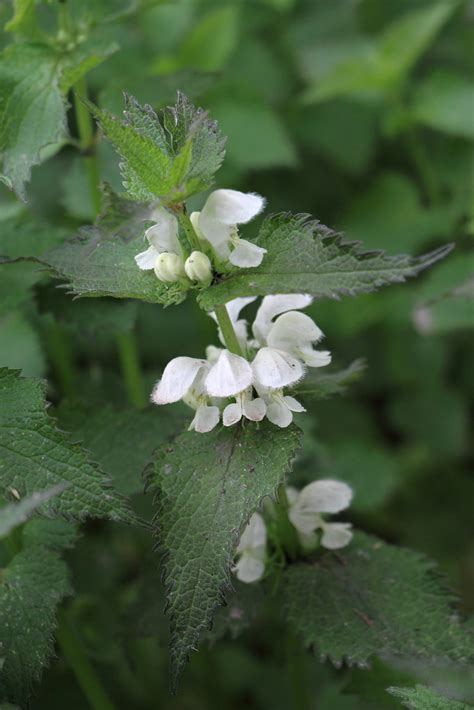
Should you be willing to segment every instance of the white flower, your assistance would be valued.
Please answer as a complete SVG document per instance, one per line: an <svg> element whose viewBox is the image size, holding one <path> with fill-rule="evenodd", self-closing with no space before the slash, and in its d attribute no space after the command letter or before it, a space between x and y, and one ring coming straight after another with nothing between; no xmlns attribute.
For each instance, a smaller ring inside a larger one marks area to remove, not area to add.
<svg viewBox="0 0 474 710"><path fill-rule="evenodd" d="M186 274L191 281L196 281L205 283L211 281L212 277L212 265L207 255L200 251L193 251L189 257L186 260L184 264L184 269Z"/></svg>
<svg viewBox="0 0 474 710"><path fill-rule="evenodd" d="M242 534L236 550L238 560L232 570L240 581L247 583L255 582L262 578L265 570L266 544L267 535L265 523L262 517L259 513L254 513L251 517L247 526Z"/></svg>
<svg viewBox="0 0 474 710"><path fill-rule="evenodd" d="M224 349L219 354L216 361L211 367L204 381L205 388L209 395L213 397L228 397L233 396L245 390L251 385L252 379L252 370L250 365L247 360Z"/></svg>
<svg viewBox="0 0 474 710"><path fill-rule="evenodd" d="M284 352L310 367L320 367L331 363L330 353L326 351L322 352L313 349L313 344L318 342L323 338L323 333L310 317L292 309L301 309L311 304L312 297L302 294L268 296L264 298L256 316L252 329L257 343L267 349L280 354ZM278 387L283 385L272 385L262 380L264 386L273 386ZM265 353L267 359L270 353ZM302 370L300 377L304 374ZM280 357L276 357L279 362Z"/></svg>
<svg viewBox="0 0 474 710"><path fill-rule="evenodd" d="M287 494L290 505L288 515L291 522L297 530L302 545L310 549L316 545L317 541L316 530L322 530L321 545L329 549L338 549L347 545L352 538L351 523L327 523L321 514L328 513L336 514L350 506L353 494L352 489L345 483L333 480L326 479L314 481L299 491L293 488L287 488Z"/></svg>
<svg viewBox="0 0 474 710"><path fill-rule="evenodd" d="M177 357L170 361L167 365L160 380L156 383L150 399L156 404L161 405L176 402L182 399L189 406L196 410L196 414L189 428L205 434L212 430L218 423L220 419L220 408L214 404L210 403L210 399L204 387L204 380L210 369L210 365L207 360L187 357Z"/></svg>
<svg viewBox="0 0 474 710"><path fill-rule="evenodd" d="M263 399L266 405L266 415L269 421L282 428L288 427L293 422L293 412L305 412L306 410L296 398L288 395L284 395L283 389L273 389L266 388L256 385L257 392Z"/></svg>
<svg viewBox="0 0 474 710"><path fill-rule="evenodd" d="M164 282L174 282L185 276L185 272L184 268L183 259L175 253L167 252L163 252L157 256L154 268L154 272L158 279Z"/></svg>
<svg viewBox="0 0 474 710"><path fill-rule="evenodd" d="M223 412L223 422L224 426L230 426L237 423L244 417L253 421L261 421L264 417L266 413L266 405L263 399L259 398L252 399L252 390L250 387L236 396L236 402L226 406Z"/></svg>
<svg viewBox="0 0 474 710"><path fill-rule="evenodd" d="M209 242L219 259L240 267L256 267L261 263L266 250L246 240L241 239L238 235L237 225L248 223L264 209L265 199L256 194L239 192L234 190L220 189L210 193L201 212L194 212L189 216L198 237Z"/></svg>
<svg viewBox="0 0 474 710"><path fill-rule="evenodd" d="M135 256L135 260L140 269L145 270L150 270L154 269L161 254L172 254L179 258L181 265L181 271L184 276L184 265L182 252L178 237L178 222L175 216L168 211L164 207L160 207L154 210L153 215L155 222L145 233L145 237L150 245L147 250Z"/></svg>

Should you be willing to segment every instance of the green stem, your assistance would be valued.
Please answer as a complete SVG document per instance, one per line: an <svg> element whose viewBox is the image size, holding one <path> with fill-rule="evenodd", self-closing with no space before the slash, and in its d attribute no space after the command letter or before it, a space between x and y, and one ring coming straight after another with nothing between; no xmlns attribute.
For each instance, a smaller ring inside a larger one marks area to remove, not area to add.
<svg viewBox="0 0 474 710"><path fill-rule="evenodd" d="M70 346L63 329L59 324L52 322L48 329L48 347L50 356L63 396L69 399L74 399L76 393L75 380L75 376L72 353Z"/></svg>
<svg viewBox="0 0 474 710"><path fill-rule="evenodd" d="M132 405L138 408L142 408L146 405L147 401L140 365L136 340L133 332L122 332L117 334L116 338L123 377L129 400Z"/></svg>
<svg viewBox="0 0 474 710"><path fill-rule="evenodd" d="M178 214L179 223L182 227L188 241L190 245L192 251L201 251L202 248L191 221L189 217L184 210Z"/></svg>
<svg viewBox="0 0 474 710"><path fill-rule="evenodd" d="M100 176L96 153L95 152L95 135L93 122L89 112L84 104L81 100L81 97L87 98L88 92L86 78L82 77L74 86L74 102L75 112L79 137L80 148L84 156L89 185L89 190L94 213L95 215L100 211L101 201L101 196L99 184L100 180Z"/></svg>
<svg viewBox="0 0 474 710"><path fill-rule="evenodd" d="M243 357L243 353L225 304L215 307L215 314L227 348L231 352L242 357Z"/></svg>
<svg viewBox="0 0 474 710"><path fill-rule="evenodd" d="M107 694L87 657L81 642L74 630L69 620L68 614L64 611L60 611L59 616L60 621L57 636L58 643L64 657L67 661L72 669L79 685L90 705L95 710L114 710L114 706Z"/></svg>

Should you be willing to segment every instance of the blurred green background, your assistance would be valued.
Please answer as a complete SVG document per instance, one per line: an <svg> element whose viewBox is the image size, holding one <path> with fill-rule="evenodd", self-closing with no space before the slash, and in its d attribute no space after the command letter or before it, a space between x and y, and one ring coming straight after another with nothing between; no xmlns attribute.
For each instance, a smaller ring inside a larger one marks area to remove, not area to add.
<svg viewBox="0 0 474 710"><path fill-rule="evenodd" d="M124 89L157 109L174 101L178 88L211 113L228 137L226 162L217 176L217 186L262 193L268 200L267 213L283 210L308 213L373 249L418 254L453 240L457 249L443 262L413 282L352 299L316 302L309 310L325 333L336 367L362 356L368 363L363 378L342 398L320 403L303 421L306 447L291 480L298 484L329 475L349 482L356 492L351 516L355 525L387 540L422 551L437 561L467 611L474 611L474 478L469 415L474 393L473 285L474 181L474 3L415 0L185 0L135 3L121 15L125 4L108 0L80 0L70 3L75 23L120 48L87 78L93 101L119 114ZM434 679L426 670L376 662L372 671L335 669L302 652L286 640L274 601L266 602L254 626L233 641L216 627L210 646L194 656L177 699L168 695L166 637L157 565L148 535L93 522L70 557L78 597L71 603L79 635L118 708L307 708L342 710L401 707L383 688L424 680L462 699L474 698L474 674L439 671ZM22 369L25 375L47 377L56 416L88 446L90 413L109 403L120 408L128 405L122 374L128 346L137 342L146 395L169 358L182 354L197 356L215 339L214 324L192 301L165 310L141 303L73 300L43 273L19 263L15 273L0 264L0 364ZM31 214L61 240L91 219L92 211L83 159L73 145L65 145L34 171L25 208L1 187L0 219L7 220L23 211L27 231ZM61 656L46 674L33 708L84 708L88 705ZM117 156L103 140L98 147L101 176L121 190ZM136 507L149 515L150 505L125 471L120 480L123 490L135 494ZM37 7L44 28L51 22L52 5ZM125 421L124 440L139 441L140 426L130 434ZM8 2L0 8L2 24L12 15ZM79 418L70 404L79 398L84 412ZM304 688L303 700L295 695L294 687ZM77 131L71 111L71 134Z"/></svg>

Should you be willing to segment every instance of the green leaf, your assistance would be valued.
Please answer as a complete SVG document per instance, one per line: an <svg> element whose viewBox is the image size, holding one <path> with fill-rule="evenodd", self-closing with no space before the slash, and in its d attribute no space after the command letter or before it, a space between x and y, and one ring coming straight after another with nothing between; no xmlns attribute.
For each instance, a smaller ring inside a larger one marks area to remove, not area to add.
<svg viewBox="0 0 474 710"><path fill-rule="evenodd" d="M225 605L220 607L214 617L212 624L212 628L206 633L206 638L212 645L224 637L236 639L245 631L251 627L263 604L265 597L262 585L256 584L247 584L236 581L234 583L235 591L228 596L225 601Z"/></svg>
<svg viewBox="0 0 474 710"><path fill-rule="evenodd" d="M7 367L21 370L24 376L39 377L45 375L46 363L39 335L26 316L18 311L14 311L0 318L0 367Z"/></svg>
<svg viewBox="0 0 474 710"><path fill-rule="evenodd" d="M168 285L158 280L153 272L143 271L137 267L134 257L145 249L144 234L147 222L150 223L150 208L116 196L108 191L101 215L94 226L83 228L76 237L38 259L53 269L59 277L67 281L67 286L75 295L92 297L109 296L116 298L136 298L147 302L165 304L180 303L185 297L185 291L177 284Z"/></svg>
<svg viewBox="0 0 474 710"><path fill-rule="evenodd" d="M37 27L35 9L35 0L13 0L14 14L12 18L5 24L4 29L7 32L11 32L25 37L32 38L36 35Z"/></svg>
<svg viewBox="0 0 474 710"><path fill-rule="evenodd" d="M149 487L156 492L157 511L155 521L160 546L165 554L164 573L171 624L171 651L172 681L174 686L190 652L195 648L201 635L208 627L230 581L230 567L241 530L265 496L272 496L283 479L300 445L300 432L294 427L279 430L267 423L258 426L221 428L206 435L186 432L159 450L153 466L148 472Z"/></svg>
<svg viewBox="0 0 474 710"><path fill-rule="evenodd" d="M296 564L289 567L284 578L284 600L288 621L303 637L305 644L315 646L320 656L329 659L337 666L343 663L367 667L371 656L394 656L430 660L452 660L463 663L474 657L472 637L462 626L452 607L453 598L434 575L434 564L418 553L388 545L377 539L358 532L349 547L339 551L339 555L326 554L322 561L311 564Z"/></svg>
<svg viewBox="0 0 474 710"><path fill-rule="evenodd" d="M59 88L61 67L56 54L50 49L41 45L13 44L6 48L0 58L0 156L3 156L3 180L21 199L26 200L25 184L30 178L32 167L41 162L41 151L47 146L65 139L67 135L65 100Z"/></svg>
<svg viewBox="0 0 474 710"><path fill-rule="evenodd" d="M57 428L54 421L47 415L44 386L39 380L20 378L17 372L0 369L0 393L1 397L0 420L0 480L1 494L6 496L12 489L22 497L46 490L58 484L71 484L64 492L44 504L44 513L51 515L60 515L68 519L82 520L88 517L102 517L121 522L136 523L136 518L125 501L110 485L109 481L96 464L90 461L85 451L78 445L71 442L67 434Z"/></svg>
<svg viewBox="0 0 474 710"><path fill-rule="evenodd" d="M391 24L374 41L361 44L352 57L337 64L313 86L305 92L305 102L311 103L341 96L360 95L377 96L385 92L393 90L404 77L430 44L457 7L458 2L449 2L435 3L405 14Z"/></svg>
<svg viewBox="0 0 474 710"><path fill-rule="evenodd" d="M413 115L416 120L425 125L443 132L468 139L474 139L474 122L472 118L474 114L474 83L464 76L444 70L436 70L423 81L422 85L416 88L415 100L412 109Z"/></svg>
<svg viewBox="0 0 474 710"><path fill-rule="evenodd" d="M184 40L176 62L176 69L183 67L192 67L203 72L215 72L223 69L227 61L237 46L239 38L239 7L229 5L224 7L219 7L208 14L194 26L189 34Z"/></svg>
<svg viewBox="0 0 474 710"><path fill-rule="evenodd" d="M13 503L0 508L0 538L7 536L16 527L27 521L40 506L54 496L63 492L67 486L62 484L40 493L34 493L17 503Z"/></svg>
<svg viewBox="0 0 474 710"><path fill-rule="evenodd" d="M165 203L181 202L187 197L210 186L214 174L222 162L224 155L224 141L215 122L209 121L204 111L193 106L182 94L178 94L177 104L164 110L162 127L157 115L149 105L142 106L131 96L125 95L126 108L124 121L119 121L106 111L101 110L87 102L89 109L101 126L106 136L112 143L123 159L121 169L125 187L133 199L145 202L153 201L158 197Z"/></svg>
<svg viewBox="0 0 474 710"><path fill-rule="evenodd" d="M147 410L125 409L115 409L108 405L91 411L83 408L60 409L57 413L61 423L88 450L111 479L118 490L126 495L143 491L142 473L154 450L166 440L182 428L181 417L163 411L156 407Z"/></svg>
<svg viewBox="0 0 474 710"><path fill-rule="evenodd" d="M36 521L31 521L24 529L24 547L2 571L0 578L0 654L4 663L0 668L0 701L25 703L34 683L40 679L42 670L51 656L54 648L52 634L56 625L56 611L59 604L72 591L67 567L60 557L59 551L71 545L75 538L75 534L69 525L61 521L42 521L42 529L35 525ZM34 525L34 535L29 535L29 527Z"/></svg>
<svg viewBox="0 0 474 710"><path fill-rule="evenodd" d="M402 705L410 710L469 710L472 706L462 702L448 698L431 688L419 684L413 688L391 687L386 690L394 697L400 698Z"/></svg>
<svg viewBox="0 0 474 710"><path fill-rule="evenodd" d="M227 160L241 170L249 170L268 169L274 167L295 167L298 161L296 151L290 134L286 126L276 111L268 103L257 97L249 96L245 93L227 90L215 99L209 101L212 111L229 140L227 152Z"/></svg>
<svg viewBox="0 0 474 710"><path fill-rule="evenodd" d="M60 52L47 45L22 43L9 45L0 56L0 155L3 165L1 178L22 200L26 200L25 184L29 181L32 168L42 162L47 156L47 148L53 144L64 142L68 136L66 117L68 88L88 71L107 58L114 49L114 45L88 41L70 51ZM27 15L18 15L18 20L22 23L31 17L27 5L24 5Z"/></svg>
<svg viewBox="0 0 474 710"><path fill-rule="evenodd" d="M209 309L240 296L253 296L280 293L308 293L317 298L337 298L342 295L354 295L373 291L384 285L403 282L446 256L453 247L449 245L420 257L411 257L406 255L388 256L380 251L364 251L361 243L348 241L344 237L305 215L293 215L289 213L281 213L267 218L263 223L255 243L269 251L258 268L240 269L209 288L201 292L199 299L202 308Z"/></svg>
<svg viewBox="0 0 474 710"><path fill-rule="evenodd" d="M307 371L303 381L294 387L293 393L297 396L308 401L324 399L337 394L342 394L348 386L357 381L362 375L366 368L365 361L359 359L350 364L347 368L338 372L330 373L323 372L313 369Z"/></svg>

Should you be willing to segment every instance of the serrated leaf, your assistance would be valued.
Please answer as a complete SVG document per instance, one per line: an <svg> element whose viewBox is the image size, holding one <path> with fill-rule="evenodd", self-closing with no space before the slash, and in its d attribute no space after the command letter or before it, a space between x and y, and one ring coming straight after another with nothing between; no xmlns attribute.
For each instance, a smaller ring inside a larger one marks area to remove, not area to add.
<svg viewBox="0 0 474 710"><path fill-rule="evenodd" d="M25 702L31 691L32 685L40 679L42 670L47 663L53 651L53 641L52 634L56 625L56 609L63 598L72 592L67 567L57 552L73 544L75 534L71 526L61 521L42 521L43 533L36 527L33 535L24 537L24 547L2 571L0 578L0 654L3 658L3 664L0 668L0 701ZM45 527L57 529L58 535L53 531L50 537ZM24 529L25 534L36 521L32 521Z"/></svg>
<svg viewBox="0 0 474 710"><path fill-rule="evenodd" d="M402 706L411 710L469 710L472 706L460 701L454 700L442 695L433 689L422 685L417 685L413 688L391 687L387 689L387 692L401 700Z"/></svg>
<svg viewBox="0 0 474 710"><path fill-rule="evenodd" d="M114 50L114 46L88 41L70 51L60 52L48 45L37 43L19 43L8 46L0 56L0 155L3 165L1 178L22 200L26 200L25 184L29 181L32 168L45 160L47 146L65 141L68 136L66 113L68 107L66 94L71 85L92 68L104 60ZM20 22L32 17L25 3L27 13Z"/></svg>
<svg viewBox="0 0 474 710"><path fill-rule="evenodd" d="M34 493L19 502L0 507L0 538L7 536L16 527L27 521L42 504L54 496L59 494L65 490L66 484L62 484L40 493Z"/></svg>
<svg viewBox="0 0 474 710"><path fill-rule="evenodd" d="M147 302L165 304L180 303L185 297L185 292L176 284L167 285L157 279L152 271L142 271L137 267L134 257L145 248L144 235L146 224L150 217L150 208L118 197L109 192L101 215L94 226L82 228L76 237L38 259L53 269L58 276L66 280L68 288L76 295L93 297L106 296L117 298L136 298Z"/></svg>
<svg viewBox="0 0 474 710"><path fill-rule="evenodd" d="M263 223L255 243L268 250L258 268L240 269L209 288L201 292L199 300L203 308L209 309L240 296L253 296L280 293L308 293L317 298L337 298L343 295L354 295L373 291L385 285L403 282L446 256L452 249L451 244L419 257L411 257L407 255L388 256L382 251L364 251L361 242L353 242L305 215L293 215L289 213L281 213L268 217Z"/></svg>
<svg viewBox="0 0 474 710"><path fill-rule="evenodd" d="M371 656L396 656L408 658L439 659L466 662L474 657L472 637L462 626L452 607L453 597L440 583L434 574L434 564L418 553L388 545L375 538L358 532L349 547L312 564L296 564L289 567L284 578L284 602L288 621L302 636L306 645L315 647L320 656L329 659L338 666L344 663L367 667Z"/></svg>
<svg viewBox="0 0 474 710"><path fill-rule="evenodd" d="M241 530L264 497L274 495L299 447L300 433L295 427L279 430L266 423L259 426L221 428L208 434L186 432L158 451L154 464L148 472L149 487L156 492L157 513L155 519L159 544L165 554L164 579L167 590L168 608L171 619L171 650L172 682L174 686L191 650L195 648L202 633L207 629L229 583L233 552Z"/></svg>
<svg viewBox="0 0 474 710"><path fill-rule="evenodd" d="M227 636L232 639L236 639L245 631L250 628L261 608L265 597L262 585L254 584L246 584L236 581L234 584L236 590L227 597L225 605L219 608L213 619L212 628L206 633L206 639L212 644Z"/></svg>
<svg viewBox="0 0 474 710"><path fill-rule="evenodd" d="M116 488L124 494L138 493L143 490L142 474L146 464L150 461L153 451L166 440L178 431L182 430L182 422L180 417L155 408L146 410L126 409L115 409L110 405L92 411L81 407L59 410L57 414L61 422L87 450L91 452L94 458L113 481Z"/></svg>
<svg viewBox="0 0 474 710"><path fill-rule="evenodd" d="M121 169L125 187L133 199L149 203L157 198L168 204L182 201L194 193L206 189L211 183L214 174L224 158L223 140L219 133L216 123L208 120L204 111L195 108L183 95L179 94L176 106L165 110L163 116L164 128L157 115L149 105L142 106L132 97L126 95L125 121L119 121L111 114L87 103L89 109L123 159Z"/></svg>
<svg viewBox="0 0 474 710"><path fill-rule="evenodd" d="M323 399L330 397L334 395L343 393L349 385L358 380L366 368L365 361L359 359L350 364L347 368L338 372L330 373L322 372L315 369L309 370L302 381L292 391L295 395L309 401Z"/></svg>
<svg viewBox="0 0 474 710"><path fill-rule="evenodd" d="M25 184L30 178L31 168L41 162L40 154L42 149L65 138L67 134L65 111L65 101L59 88L60 68L57 55L49 48L40 45L12 44L0 56L0 156L3 156L3 177L6 184L14 190L21 199L26 200Z"/></svg>
<svg viewBox="0 0 474 710"><path fill-rule="evenodd" d="M126 502L110 485L109 481L97 465L89 459L86 453L79 445L72 443L67 434L57 428L54 421L47 414L43 382L37 380L22 378L14 371L0 368L0 492L5 497L11 495L12 488L21 498L34 492L43 491L59 484L70 484L64 492L44 504L44 514L63 516L68 519L81 520L90 517L102 517L121 522L133 523L137 520Z"/></svg>

